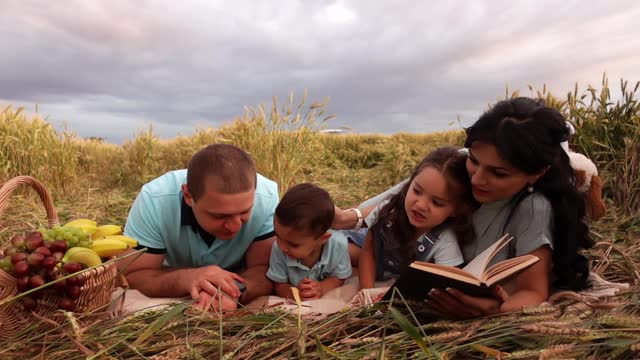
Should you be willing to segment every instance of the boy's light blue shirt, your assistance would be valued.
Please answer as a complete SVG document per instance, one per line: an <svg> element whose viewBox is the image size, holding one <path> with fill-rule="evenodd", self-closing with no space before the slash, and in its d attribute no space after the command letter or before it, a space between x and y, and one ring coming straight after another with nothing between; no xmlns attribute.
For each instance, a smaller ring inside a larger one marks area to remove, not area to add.
<svg viewBox="0 0 640 360"><path fill-rule="evenodd" d="M143 186L128 215L124 233L138 240L139 246L149 248L150 253L165 254L165 264L171 267L190 268L217 265L225 269L233 269L242 264L246 251L256 238L269 237L273 232L273 216L279 200L279 195L276 183L258 174L256 191L251 216L234 238L230 240L215 239L210 247L192 226L182 224L181 213L183 198L182 185L186 183L187 169L168 172Z"/></svg>
<svg viewBox="0 0 640 360"><path fill-rule="evenodd" d="M296 287L305 277L315 281L322 281L329 277L334 277L340 279L345 279L351 276L352 271L348 249L348 239L340 232L329 230L333 233L324 245L320 260L310 268L304 265L297 259L292 259L282 252L275 241L273 245L270 258L270 266L266 276L274 282L288 283Z"/></svg>

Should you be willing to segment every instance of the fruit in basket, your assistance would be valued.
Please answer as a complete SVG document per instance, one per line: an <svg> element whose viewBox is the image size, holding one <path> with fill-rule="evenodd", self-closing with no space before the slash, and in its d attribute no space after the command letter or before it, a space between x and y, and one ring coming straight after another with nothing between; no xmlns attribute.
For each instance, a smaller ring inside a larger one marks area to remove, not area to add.
<svg viewBox="0 0 640 360"><path fill-rule="evenodd" d="M12 270L13 274L17 277L21 277L29 274L29 266L27 262L28 261L23 260L13 264L13 268Z"/></svg>
<svg viewBox="0 0 640 360"><path fill-rule="evenodd" d="M14 264L20 261L26 260L28 256L28 254L27 253L19 252L10 257L12 263Z"/></svg>
<svg viewBox="0 0 640 360"><path fill-rule="evenodd" d="M44 261L45 256L39 253L33 253L29 254L27 258L27 262L30 267L36 268L41 266L43 259Z"/></svg>
<svg viewBox="0 0 640 360"><path fill-rule="evenodd" d="M64 253L68 248L68 247L67 243L63 240L56 240L52 242L51 241L51 245L50 250L55 253L55 252L59 252Z"/></svg>
<svg viewBox="0 0 640 360"><path fill-rule="evenodd" d="M130 237L123 235L113 235L115 236L110 236L103 238L105 240L110 239L122 241L126 243L129 248L134 248L138 245L137 240L136 240Z"/></svg>
<svg viewBox="0 0 640 360"><path fill-rule="evenodd" d="M66 294L69 298L74 299L74 300L79 298L81 293L81 288L80 286L76 284L76 285L67 286L66 290Z"/></svg>
<svg viewBox="0 0 640 360"><path fill-rule="evenodd" d="M93 267L102 264L100 257L96 252L88 248L76 247L68 249L61 261L65 264L63 268L66 272L72 273L80 270L72 271L67 270L67 266L72 266L69 264L78 263L84 265L87 267Z"/></svg>
<svg viewBox="0 0 640 360"><path fill-rule="evenodd" d="M38 248L44 245L42 233L35 231L33 232L29 233L26 237L24 241L25 247L25 249L29 251L33 251Z"/></svg>
<svg viewBox="0 0 640 360"><path fill-rule="evenodd" d="M48 256L50 257L45 257L42 262L42 267L48 270L52 270L55 269L58 262L58 260L52 256Z"/></svg>
<svg viewBox="0 0 640 360"><path fill-rule="evenodd" d="M23 292L28 290L29 288L29 276L24 276L22 277L18 277L16 280L16 286L19 292Z"/></svg>
<svg viewBox="0 0 640 360"><path fill-rule="evenodd" d="M79 228L89 235L93 234L97 229L97 225L96 221L88 219L77 219L72 221L65 224L62 228L66 228L73 227Z"/></svg>
<svg viewBox="0 0 640 360"><path fill-rule="evenodd" d="M18 249L24 249L24 242L25 238L24 235L20 234L17 234L13 236L10 241L13 246L14 247Z"/></svg>
<svg viewBox="0 0 640 360"><path fill-rule="evenodd" d="M43 234L43 238L50 248L54 251L63 251L67 248L77 246L88 247L91 243L90 235L80 228L71 226L60 227L59 225L55 225L53 228L49 229L40 228L39 233ZM62 246L61 242L66 243Z"/></svg>
<svg viewBox="0 0 640 360"><path fill-rule="evenodd" d="M71 311L72 311L76 308L75 307L73 300L69 298L65 297L65 298L60 299L58 303L58 308L62 310Z"/></svg>
<svg viewBox="0 0 640 360"><path fill-rule="evenodd" d="M97 253L99 257L103 258L107 258L118 255L128 248L128 244L121 240L109 237L103 239L95 240L91 246L90 249Z"/></svg>
<svg viewBox="0 0 640 360"><path fill-rule="evenodd" d="M82 270L82 265L78 262L68 262L63 265L63 270L68 274L73 274Z"/></svg>
<svg viewBox="0 0 640 360"><path fill-rule="evenodd" d="M45 257L50 256L51 256L51 250L48 248L44 246L40 246L40 247L34 250L33 253L36 254L41 254L45 256Z"/></svg>
<svg viewBox="0 0 640 360"><path fill-rule="evenodd" d="M44 297L46 299L57 298L58 308L72 312L76 307L75 300L80 298L88 279L86 273L76 274L86 268L102 265L100 255L90 248L93 244L92 233L96 233L96 237L99 241L96 247L104 257L109 257L118 253L131 246L135 246L135 240L122 235L122 227L115 225L105 225L98 227L94 221L80 218L62 226L56 225L50 228L42 227L35 231L13 236L5 251L0 253L0 268L16 277L16 287L19 292L23 292L38 288L37 292L29 294L23 302L25 310L35 310L37 306L36 299ZM55 281L52 286L46 287L47 283ZM60 279L72 275L64 280Z"/></svg>
<svg viewBox="0 0 640 360"><path fill-rule="evenodd" d="M5 257L1 259L0 260L0 269L4 270L5 272L12 273L13 271L13 264L10 259L10 257Z"/></svg>
<svg viewBox="0 0 640 360"><path fill-rule="evenodd" d="M42 286L46 283L44 277L38 274L34 275L32 275L29 279L29 285L31 289L36 288Z"/></svg>
<svg viewBox="0 0 640 360"><path fill-rule="evenodd" d="M95 240L101 238L109 236L117 235L121 235L123 232L122 227L118 225L112 225L108 224L110 225L104 225L98 226L96 230L91 236L91 238Z"/></svg>

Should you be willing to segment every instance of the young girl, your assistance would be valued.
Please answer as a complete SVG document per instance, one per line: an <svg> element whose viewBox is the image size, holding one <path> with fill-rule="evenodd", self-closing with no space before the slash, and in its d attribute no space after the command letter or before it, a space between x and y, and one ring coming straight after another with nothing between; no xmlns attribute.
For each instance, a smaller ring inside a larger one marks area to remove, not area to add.
<svg viewBox="0 0 640 360"><path fill-rule="evenodd" d="M440 147L427 155L417 166L410 178L399 192L373 210L365 220L371 229L366 236L365 243L359 259L360 289L373 287L375 282L397 277L412 261L417 260L455 266L462 264L464 260L458 243L473 238L473 231L470 219L471 213L476 206L471 190L470 182L465 167L466 156L456 147Z"/></svg>

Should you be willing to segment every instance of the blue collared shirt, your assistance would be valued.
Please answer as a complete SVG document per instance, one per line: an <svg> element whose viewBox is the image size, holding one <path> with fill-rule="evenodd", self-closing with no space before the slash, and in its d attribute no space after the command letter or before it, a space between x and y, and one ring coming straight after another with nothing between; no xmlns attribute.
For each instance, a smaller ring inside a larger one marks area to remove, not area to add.
<svg viewBox="0 0 640 360"><path fill-rule="evenodd" d="M237 235L232 240L216 240L212 235L208 234L197 224L190 207L184 208L183 201L182 184L186 184L187 169L169 172L144 185L130 210L125 227L125 235L135 238L141 247L146 247L150 253L165 254L165 264L170 267L189 268L217 265L225 269L233 270L242 264L246 252L252 242L273 236L273 216L279 200L279 196L276 183L258 174L254 203L249 220L243 224Z"/></svg>
<svg viewBox="0 0 640 360"><path fill-rule="evenodd" d="M330 230L332 235L324 245L320 259L310 268L302 264L299 260L290 258L278 247L277 242L273 243L270 259L270 266L266 276L274 282L288 283L296 287L300 281L306 278L316 281L322 281L329 277L334 277L340 279L345 279L351 276L352 271L348 249L348 239L340 232Z"/></svg>

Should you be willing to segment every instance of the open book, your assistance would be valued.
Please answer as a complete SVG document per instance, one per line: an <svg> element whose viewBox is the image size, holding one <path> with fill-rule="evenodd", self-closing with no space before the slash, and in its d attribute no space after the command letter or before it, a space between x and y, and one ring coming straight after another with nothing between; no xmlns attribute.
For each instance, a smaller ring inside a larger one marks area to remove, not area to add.
<svg viewBox="0 0 640 360"><path fill-rule="evenodd" d="M408 268L395 282L385 295L383 300L389 300L394 288L398 289L405 298L422 301L427 298L427 294L433 287L442 289L453 288L472 296L491 296L491 286L505 281L536 263L540 259L533 255L528 254L505 260L487 268L493 257L513 239L507 234L477 256L462 269L450 266L414 261Z"/></svg>

